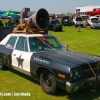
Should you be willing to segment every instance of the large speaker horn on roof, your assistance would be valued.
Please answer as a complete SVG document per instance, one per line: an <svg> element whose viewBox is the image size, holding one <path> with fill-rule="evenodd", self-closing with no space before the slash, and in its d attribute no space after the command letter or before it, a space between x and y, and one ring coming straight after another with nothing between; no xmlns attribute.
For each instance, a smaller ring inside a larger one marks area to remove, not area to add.
<svg viewBox="0 0 100 100"><path fill-rule="evenodd" d="M49 23L49 15L46 9L42 8L40 9L35 13L29 17L28 18L24 18L25 22L28 22L31 17L31 23L35 25L37 27L42 30L44 30L48 27Z"/></svg>
<svg viewBox="0 0 100 100"><path fill-rule="evenodd" d="M38 34L48 34L48 28L47 30L49 23L49 15L47 10L43 8L40 9L36 12L30 12L30 8L23 8L21 12L20 19L20 21L19 19L20 25L19 23L15 29L14 27L13 33L22 33L22 32L26 34L33 34L31 33Z"/></svg>

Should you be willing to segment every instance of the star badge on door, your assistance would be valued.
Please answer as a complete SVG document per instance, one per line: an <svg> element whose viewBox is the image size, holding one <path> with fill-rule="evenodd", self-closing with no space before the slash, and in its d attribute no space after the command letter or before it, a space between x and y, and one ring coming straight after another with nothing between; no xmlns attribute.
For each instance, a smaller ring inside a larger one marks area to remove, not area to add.
<svg viewBox="0 0 100 100"><path fill-rule="evenodd" d="M18 68L20 65L23 70L23 63L24 59L21 58L22 53L17 59L18 63Z"/></svg>

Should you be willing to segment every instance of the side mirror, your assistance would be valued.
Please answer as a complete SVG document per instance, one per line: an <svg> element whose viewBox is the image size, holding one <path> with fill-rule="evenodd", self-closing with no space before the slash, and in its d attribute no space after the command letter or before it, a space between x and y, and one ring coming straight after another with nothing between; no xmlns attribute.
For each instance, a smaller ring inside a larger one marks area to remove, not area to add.
<svg viewBox="0 0 100 100"><path fill-rule="evenodd" d="M68 50L68 45L65 45L65 49Z"/></svg>

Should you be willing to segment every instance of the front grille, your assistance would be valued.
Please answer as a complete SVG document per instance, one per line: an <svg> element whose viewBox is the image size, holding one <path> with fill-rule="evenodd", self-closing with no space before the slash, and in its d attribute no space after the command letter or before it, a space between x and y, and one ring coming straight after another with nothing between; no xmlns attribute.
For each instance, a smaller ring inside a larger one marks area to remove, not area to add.
<svg viewBox="0 0 100 100"><path fill-rule="evenodd" d="M89 70L84 70L82 71L82 75L80 76L84 77L88 77L95 76L91 69L87 69ZM95 73L96 75L97 73L97 68L93 68L93 70ZM100 73L100 68L98 69L99 71Z"/></svg>

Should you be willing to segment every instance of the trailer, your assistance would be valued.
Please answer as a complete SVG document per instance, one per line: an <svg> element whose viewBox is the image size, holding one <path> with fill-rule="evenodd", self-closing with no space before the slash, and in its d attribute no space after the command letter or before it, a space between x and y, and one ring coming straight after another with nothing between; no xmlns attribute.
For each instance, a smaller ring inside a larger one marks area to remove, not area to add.
<svg viewBox="0 0 100 100"><path fill-rule="evenodd" d="M89 11L93 11L94 8L100 8L100 5L95 6L93 5L88 5L90 6L86 6L76 7L75 10L75 14L78 15L79 15L84 18L85 17L89 16L85 14L87 13L85 12ZM96 15L96 16L100 16L100 15Z"/></svg>

